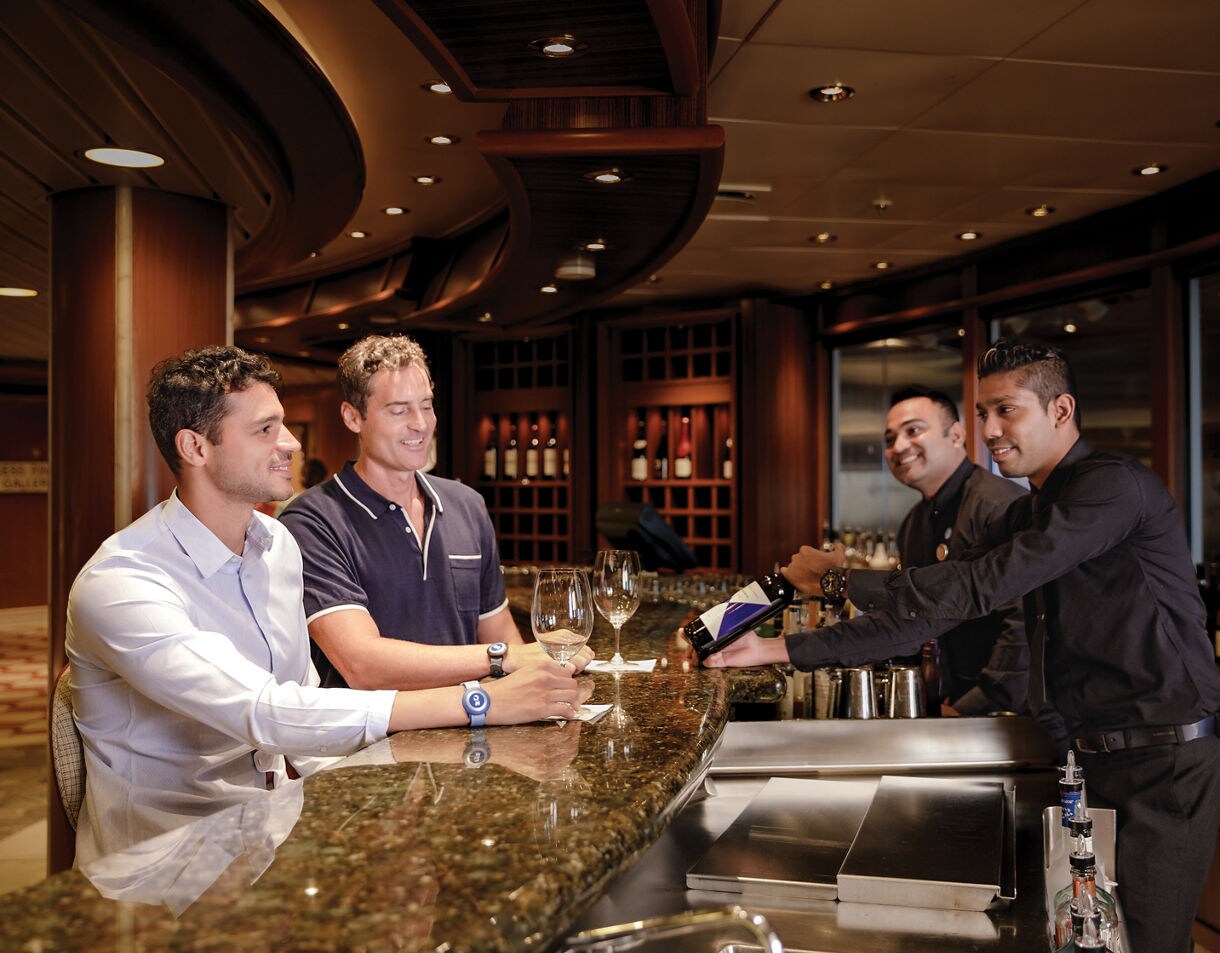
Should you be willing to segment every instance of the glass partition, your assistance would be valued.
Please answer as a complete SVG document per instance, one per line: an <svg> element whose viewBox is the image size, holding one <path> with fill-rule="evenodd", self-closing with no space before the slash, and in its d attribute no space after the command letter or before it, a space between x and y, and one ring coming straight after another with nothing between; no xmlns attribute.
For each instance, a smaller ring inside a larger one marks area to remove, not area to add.
<svg viewBox="0 0 1220 953"><path fill-rule="evenodd" d="M1186 359L1191 368L1191 408L1192 432L1188 443L1191 448L1192 543L1196 562L1220 563L1220 374L1216 373L1220 365L1220 272L1197 279L1192 285L1190 316L1190 345Z"/></svg>

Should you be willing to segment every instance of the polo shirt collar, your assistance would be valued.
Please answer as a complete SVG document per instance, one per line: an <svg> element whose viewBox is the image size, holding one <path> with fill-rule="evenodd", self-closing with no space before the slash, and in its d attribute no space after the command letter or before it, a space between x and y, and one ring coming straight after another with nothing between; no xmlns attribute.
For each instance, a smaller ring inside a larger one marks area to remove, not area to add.
<svg viewBox="0 0 1220 953"><path fill-rule="evenodd" d="M166 526L195 566L203 578L209 578L237 556L182 503L175 489L165 504L162 514ZM269 529L258 521L257 516L253 513L245 535L247 551L256 550L258 556L270 549L274 538Z"/></svg>
<svg viewBox="0 0 1220 953"><path fill-rule="evenodd" d="M341 490L370 517L375 520L391 510L398 511L400 507L371 488L359 475L354 466L354 461L348 461L342 471L334 477ZM416 471L415 476L418 486L431 502L436 515L443 514L443 505L440 497L428 476L420 471Z"/></svg>

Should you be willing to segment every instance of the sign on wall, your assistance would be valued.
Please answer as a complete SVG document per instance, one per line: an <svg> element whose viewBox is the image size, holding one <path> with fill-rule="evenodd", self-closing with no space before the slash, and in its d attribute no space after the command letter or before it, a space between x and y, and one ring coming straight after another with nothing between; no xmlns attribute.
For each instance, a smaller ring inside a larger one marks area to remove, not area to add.
<svg viewBox="0 0 1220 953"><path fill-rule="evenodd" d="M0 461L0 494L30 494L47 493L49 485L49 461Z"/></svg>

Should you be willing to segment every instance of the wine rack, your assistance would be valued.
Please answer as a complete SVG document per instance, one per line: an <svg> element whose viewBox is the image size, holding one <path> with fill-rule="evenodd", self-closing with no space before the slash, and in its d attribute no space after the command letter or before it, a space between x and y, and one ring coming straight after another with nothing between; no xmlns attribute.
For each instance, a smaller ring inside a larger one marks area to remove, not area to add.
<svg viewBox="0 0 1220 953"><path fill-rule="evenodd" d="M475 463L472 482L483 495L496 532L502 562L565 563L572 559L573 545L571 359L571 341L567 334L526 340L479 342L472 345L475 421L470 458ZM515 466L512 456L515 439Z"/></svg>
<svg viewBox="0 0 1220 953"><path fill-rule="evenodd" d="M606 332L607 376L612 392L601 415L602 425L615 439L603 441L599 471L603 492L600 499L652 504L693 551L701 569L735 571L739 561L737 538L737 457L739 453L734 396L736 345L736 315L727 311L700 315L686 315L649 326L609 325ZM632 466L643 421L646 461L644 469ZM689 454L689 475L677 464L684 450Z"/></svg>

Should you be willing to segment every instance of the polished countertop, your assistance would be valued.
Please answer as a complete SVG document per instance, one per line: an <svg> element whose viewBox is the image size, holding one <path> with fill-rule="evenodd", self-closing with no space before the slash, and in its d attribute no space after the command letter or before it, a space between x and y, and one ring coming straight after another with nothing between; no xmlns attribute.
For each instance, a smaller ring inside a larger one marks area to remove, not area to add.
<svg viewBox="0 0 1220 953"><path fill-rule="evenodd" d="M220 816L182 828L126 854L104 858L90 880L76 869L0 899L0 948L30 951L183 950L522 950L554 948L567 934L568 927L659 836L702 780L728 717L731 691L772 697L783 679L772 669L730 675L698 668L674 632L690 614L689 606L646 602L622 633L627 658L659 658L651 673L595 674L592 703L620 703L597 722L406 732L365 750L335 768ZM600 622L593 643L603 659L613 653L611 631Z"/></svg>

